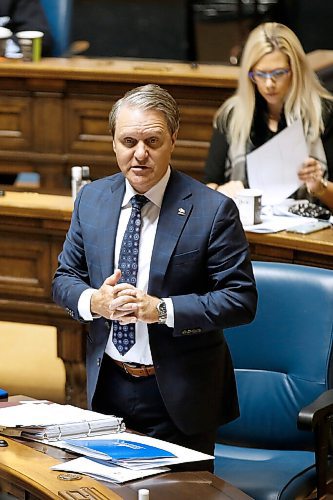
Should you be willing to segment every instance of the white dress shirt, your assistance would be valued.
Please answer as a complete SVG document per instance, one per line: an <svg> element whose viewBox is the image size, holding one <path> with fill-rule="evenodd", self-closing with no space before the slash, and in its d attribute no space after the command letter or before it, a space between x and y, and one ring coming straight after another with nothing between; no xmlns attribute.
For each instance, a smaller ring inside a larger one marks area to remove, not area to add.
<svg viewBox="0 0 333 500"><path fill-rule="evenodd" d="M144 194L149 200L143 207L141 211L142 219L139 247L139 255L137 281L136 287L147 293L151 259L159 216L165 189L170 176L170 166L163 178L152 188ZM112 342L112 327L105 352L112 358L126 362L131 362L148 365L152 364L152 360L149 343L147 324L142 322L136 322L136 341L134 345L125 355L121 355ZM123 237L131 212L131 199L136 193L126 179L125 182L126 186L119 219L115 247L115 257L114 268L118 268L118 260ZM95 289L87 289L81 294L78 304L78 310L80 315L84 320L89 321L94 319L90 310L90 299ZM171 298L165 298L167 309L167 319L166 324L170 327L174 327L174 312Z"/></svg>

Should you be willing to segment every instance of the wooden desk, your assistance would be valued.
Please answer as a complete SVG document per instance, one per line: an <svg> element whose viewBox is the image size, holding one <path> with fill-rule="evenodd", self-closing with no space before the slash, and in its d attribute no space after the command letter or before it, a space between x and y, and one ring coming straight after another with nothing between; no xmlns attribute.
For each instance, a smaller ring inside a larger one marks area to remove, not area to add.
<svg viewBox="0 0 333 500"><path fill-rule="evenodd" d="M251 256L253 260L284 262L333 269L333 229L329 228L307 235L303 235L284 231L272 234L265 234L247 233L246 235L250 245Z"/></svg>
<svg viewBox="0 0 333 500"><path fill-rule="evenodd" d="M51 281L57 265L57 261L70 221L73 203L71 198L66 196L50 196L33 193L8 192L4 197L0 197L0 320L5 321L50 325L57 327L57 354L64 362L66 373L66 401L81 407L86 407L85 382L85 326L72 320L64 311L53 303L51 295Z"/></svg>
<svg viewBox="0 0 333 500"><path fill-rule="evenodd" d="M57 342L58 356L64 361L66 372L66 400L77 406L86 407L85 384L85 326L73 320L60 308L53 303L51 296L51 281L57 265L57 258L61 250L70 221L72 210L72 201L70 197L38 194L33 193L7 192L5 196L0 198L0 320L51 325L57 327ZM266 235L247 233L253 260L276 261L318 266L333 269L333 229L327 229L306 236L283 232Z"/></svg>
<svg viewBox="0 0 333 500"><path fill-rule="evenodd" d="M193 65L179 62L111 59L91 59L79 57L70 59L44 59L38 63L28 63L15 60L0 61L0 173L9 172L36 171L41 175L41 187L52 191L70 186L70 168L74 165L90 165L93 179L114 173L117 169L108 127L108 116L113 103L131 88L148 83L157 83L168 89L180 105L181 127L173 157L173 167L184 171L196 178L201 179L212 131L212 122L214 113L224 100L234 92L237 82L239 69L235 67L210 64Z"/></svg>
<svg viewBox="0 0 333 500"><path fill-rule="evenodd" d="M131 482L124 485L117 485L99 481L83 475L78 479L71 481L60 479L64 476L68 478L68 474L50 470L50 466L76 457L62 450L36 442L5 438L9 447L0 448L0 497L2 492L11 493L16 498L49 499L61 498L65 499L90 500L88 499L105 500L109 499L138 500L138 489L145 488L150 489L150 500L191 500L195 499L216 500L252 500L249 496L223 480L208 472L173 472ZM28 399L24 397L13 396L11 400Z"/></svg>

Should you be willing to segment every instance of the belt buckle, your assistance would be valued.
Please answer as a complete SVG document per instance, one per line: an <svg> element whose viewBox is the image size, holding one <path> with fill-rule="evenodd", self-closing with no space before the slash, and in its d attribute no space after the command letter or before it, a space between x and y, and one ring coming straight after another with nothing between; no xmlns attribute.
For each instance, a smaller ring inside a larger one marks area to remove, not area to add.
<svg viewBox="0 0 333 500"><path fill-rule="evenodd" d="M123 362L123 368L126 374L132 377L136 378L140 378L140 375L135 375L135 374L130 372L127 367L125 362L124 364Z"/></svg>
<svg viewBox="0 0 333 500"><path fill-rule="evenodd" d="M122 363L123 368L126 374L131 375L129 372L125 363Z"/></svg>

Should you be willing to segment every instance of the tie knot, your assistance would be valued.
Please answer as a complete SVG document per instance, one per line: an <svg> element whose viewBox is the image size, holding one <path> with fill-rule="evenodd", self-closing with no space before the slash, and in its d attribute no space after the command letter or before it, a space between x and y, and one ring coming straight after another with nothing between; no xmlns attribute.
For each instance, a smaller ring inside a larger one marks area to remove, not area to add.
<svg viewBox="0 0 333 500"><path fill-rule="evenodd" d="M150 200L143 195L142 195L136 194L138 195L134 195L131 199L131 203L132 207L137 209L139 210Z"/></svg>

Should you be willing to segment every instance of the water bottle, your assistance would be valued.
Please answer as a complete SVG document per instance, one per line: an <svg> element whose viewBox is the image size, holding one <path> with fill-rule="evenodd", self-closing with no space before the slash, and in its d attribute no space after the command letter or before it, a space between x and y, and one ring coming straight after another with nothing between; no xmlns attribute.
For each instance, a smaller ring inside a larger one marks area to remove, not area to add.
<svg viewBox="0 0 333 500"><path fill-rule="evenodd" d="M82 179L82 167L80 166L73 166L71 169L71 183L72 197L74 201L81 187Z"/></svg>
<svg viewBox="0 0 333 500"><path fill-rule="evenodd" d="M90 174L90 170L89 166L85 166L87 165L83 166L82 167L82 176L81 187L91 182Z"/></svg>

